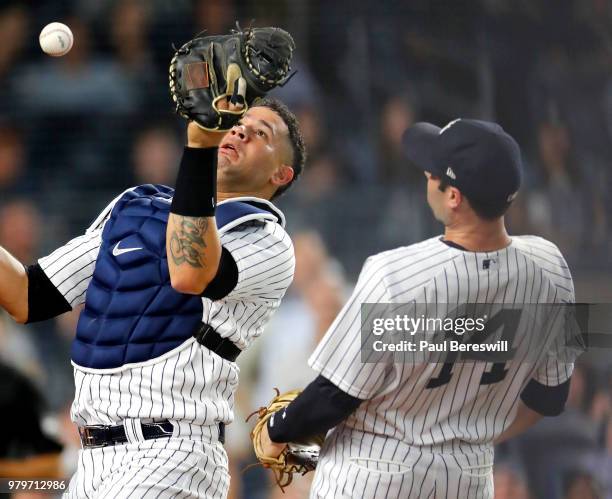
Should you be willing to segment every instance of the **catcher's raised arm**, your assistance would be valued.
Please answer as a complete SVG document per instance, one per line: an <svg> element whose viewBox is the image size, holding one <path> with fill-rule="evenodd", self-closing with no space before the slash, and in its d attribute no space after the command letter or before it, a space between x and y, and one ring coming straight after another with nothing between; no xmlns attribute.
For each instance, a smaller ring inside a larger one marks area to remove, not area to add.
<svg viewBox="0 0 612 499"><path fill-rule="evenodd" d="M232 30L231 34L198 37L186 43L173 55L169 70L170 93L176 105L176 113L190 121L187 132L187 145L181 162L167 227L167 248L169 269L174 289L184 293L199 294L214 280L223 264L221 246L214 221L214 215L217 198L216 186L218 147L229 129L242 119L250 106L276 86L284 84L289 79L290 63L295 46L292 37L281 28L267 27Z"/></svg>

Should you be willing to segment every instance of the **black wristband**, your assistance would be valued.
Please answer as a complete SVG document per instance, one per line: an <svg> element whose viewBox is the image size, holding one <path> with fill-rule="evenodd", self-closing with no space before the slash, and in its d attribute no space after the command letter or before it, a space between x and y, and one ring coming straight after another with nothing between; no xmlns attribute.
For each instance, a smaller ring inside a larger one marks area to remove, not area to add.
<svg viewBox="0 0 612 499"><path fill-rule="evenodd" d="M216 203L216 196L217 158L218 148L195 148L185 147L178 172L174 194L170 211L175 214L192 217L209 217L214 216Z"/></svg>

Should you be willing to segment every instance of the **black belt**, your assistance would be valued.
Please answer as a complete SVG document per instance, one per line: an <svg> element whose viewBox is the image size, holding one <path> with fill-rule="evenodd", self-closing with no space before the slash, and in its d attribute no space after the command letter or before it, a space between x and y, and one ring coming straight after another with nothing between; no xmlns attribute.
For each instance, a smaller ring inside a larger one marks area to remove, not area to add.
<svg viewBox="0 0 612 499"><path fill-rule="evenodd" d="M97 425L93 426L85 426L79 427L79 432L83 448L88 448L103 447L127 443L128 441L124 426L120 425L112 426ZM168 438L172 436L174 427L172 423L166 420L155 423L141 423L142 434L145 440L160 438ZM219 423L219 436L218 440L223 444L225 441L225 427L224 423Z"/></svg>
<svg viewBox="0 0 612 499"><path fill-rule="evenodd" d="M209 325L203 322L193 334L197 341L204 346L221 357L232 362L236 360L241 351L231 340L222 337Z"/></svg>

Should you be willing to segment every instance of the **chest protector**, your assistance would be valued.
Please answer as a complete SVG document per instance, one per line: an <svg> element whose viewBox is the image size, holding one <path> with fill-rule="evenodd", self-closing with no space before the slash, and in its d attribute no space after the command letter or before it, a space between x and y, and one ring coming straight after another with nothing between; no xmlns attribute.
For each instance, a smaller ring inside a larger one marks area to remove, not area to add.
<svg viewBox="0 0 612 499"><path fill-rule="evenodd" d="M165 246L167 225L173 189L165 186L148 184L137 187L123 194L115 204L104 226L101 245L92 278L87 289L85 306L80 316L71 349L72 361L79 366L94 369L114 369L129 364L139 364L163 355L190 339L202 320L203 306L201 297L178 293L171 286ZM218 205L215 217L220 232L253 220L281 220L263 203L257 203L255 199L246 201L227 201Z"/></svg>

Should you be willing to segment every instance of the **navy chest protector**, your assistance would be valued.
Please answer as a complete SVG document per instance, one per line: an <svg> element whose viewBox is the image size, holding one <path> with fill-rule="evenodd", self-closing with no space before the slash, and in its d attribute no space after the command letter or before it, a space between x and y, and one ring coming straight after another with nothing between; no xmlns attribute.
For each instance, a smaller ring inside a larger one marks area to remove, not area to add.
<svg viewBox="0 0 612 499"><path fill-rule="evenodd" d="M190 338L202 320L202 297L178 293L171 287L165 247L165 236L173 189L162 185L141 185L123 194L115 204L103 229L101 245L92 278L87 290L85 306L80 316L71 349L72 361L79 366L94 369L108 369L119 368L127 364L139 364L158 357L179 346ZM252 220L279 220L271 212L247 202L231 201L218 205L216 212L217 227L222 231Z"/></svg>

